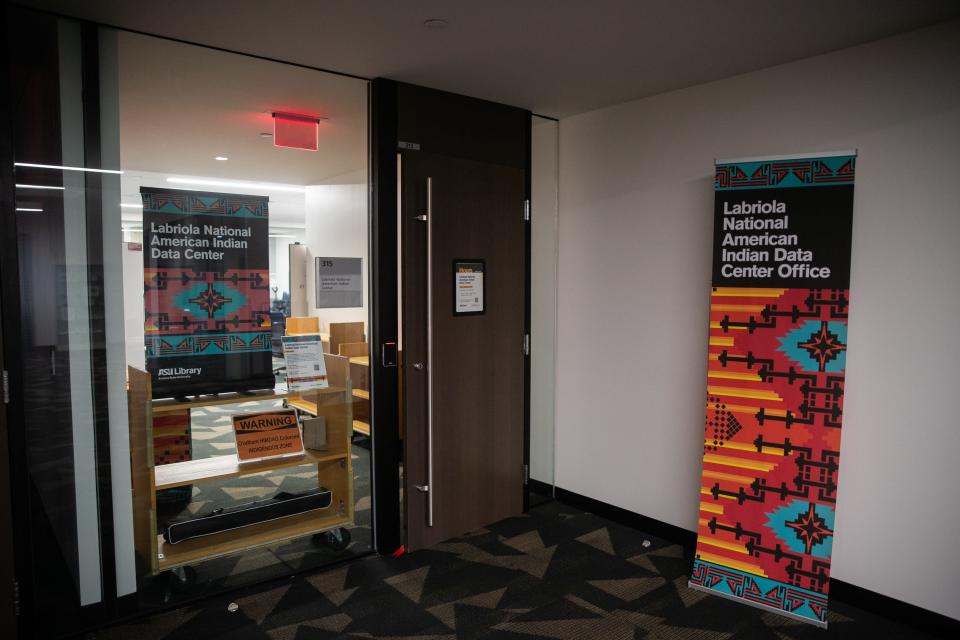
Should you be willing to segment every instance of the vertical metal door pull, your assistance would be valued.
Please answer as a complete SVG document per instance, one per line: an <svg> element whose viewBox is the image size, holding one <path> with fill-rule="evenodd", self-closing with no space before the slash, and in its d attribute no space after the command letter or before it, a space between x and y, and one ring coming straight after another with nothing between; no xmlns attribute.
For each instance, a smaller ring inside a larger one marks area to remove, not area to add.
<svg viewBox="0 0 960 640"><path fill-rule="evenodd" d="M432 229L433 216L432 205L432 177L427 177L427 184L427 327L427 368L428 386L427 459L427 527L433 527L434 512L433 443L433 375L434 371L433 362L433 322Z"/></svg>
<svg viewBox="0 0 960 640"><path fill-rule="evenodd" d="M426 303L427 345L426 363L427 377L427 443L426 470L427 480L426 484L413 486L420 492L426 494L426 526L433 527L433 394L433 292L432 259L432 178L428 176L427 181L427 213L415 216L414 220L427 223L427 267L426 271L427 287ZM420 361L412 366L417 370L421 370L425 367Z"/></svg>

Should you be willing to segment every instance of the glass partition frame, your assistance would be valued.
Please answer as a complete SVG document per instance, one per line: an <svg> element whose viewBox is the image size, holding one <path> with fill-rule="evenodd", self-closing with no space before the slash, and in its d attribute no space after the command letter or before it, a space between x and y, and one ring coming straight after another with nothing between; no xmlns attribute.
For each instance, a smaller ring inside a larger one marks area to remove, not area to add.
<svg viewBox="0 0 960 640"><path fill-rule="evenodd" d="M266 563L244 556L218 556L191 572L182 566L169 571L151 571L149 559L136 555L136 498L130 479L138 472L138 452L130 447L130 421L137 407L128 404L124 318L125 298L132 292L124 285L120 251L137 239L135 230L123 229L123 165L119 68L123 63L120 37L150 38L26 10L5 8L4 94L10 96L9 145L13 153L8 207L2 212L4 228L14 242L3 242L4 335L20 337L3 345L13 403L6 416L16 416L19 429L11 438L14 510L18 517L15 539L23 635L63 636L117 617L165 607L216 592L372 552L371 439L354 433L348 465L366 460L350 511L364 511L364 546L340 553L335 540L318 548L310 538L283 541L270 551L280 562ZM365 252L369 239L366 171L351 192L363 231L356 251ZM349 395L349 429L356 428L356 375L343 385ZM237 576L218 564L253 567ZM333 253L328 245L317 250L310 259ZM366 100L366 81L353 78ZM366 334L372 333L370 313L365 310ZM364 297L369 300L369 277L364 275ZM275 254L282 242L271 238ZM361 155L367 156L366 130ZM298 546L307 550L293 561ZM358 119L367 128L367 112Z"/></svg>

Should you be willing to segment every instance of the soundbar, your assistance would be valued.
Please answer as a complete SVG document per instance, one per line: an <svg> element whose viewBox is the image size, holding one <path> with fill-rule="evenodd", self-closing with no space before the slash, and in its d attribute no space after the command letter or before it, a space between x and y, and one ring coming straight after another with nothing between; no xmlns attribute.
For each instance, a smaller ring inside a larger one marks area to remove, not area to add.
<svg viewBox="0 0 960 640"><path fill-rule="evenodd" d="M201 516L182 519L170 522L163 533L164 540L170 544L175 544L191 539L215 534L275 520L329 507L332 502L332 491L323 487L297 493L282 492L270 499L253 502L229 508L219 508Z"/></svg>

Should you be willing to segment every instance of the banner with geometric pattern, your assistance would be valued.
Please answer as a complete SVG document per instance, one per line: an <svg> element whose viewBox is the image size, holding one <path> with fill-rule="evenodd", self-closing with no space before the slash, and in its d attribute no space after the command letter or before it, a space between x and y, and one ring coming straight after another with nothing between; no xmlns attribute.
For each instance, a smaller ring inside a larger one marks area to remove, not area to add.
<svg viewBox="0 0 960 640"><path fill-rule="evenodd" d="M710 305L704 449L696 553L689 586L826 627L827 600L834 528L848 337L850 251L856 154L840 153L717 162L715 180L714 255Z"/></svg>
<svg viewBox="0 0 960 640"><path fill-rule="evenodd" d="M154 398L273 388L269 280L268 197L142 187L146 369L151 373Z"/></svg>

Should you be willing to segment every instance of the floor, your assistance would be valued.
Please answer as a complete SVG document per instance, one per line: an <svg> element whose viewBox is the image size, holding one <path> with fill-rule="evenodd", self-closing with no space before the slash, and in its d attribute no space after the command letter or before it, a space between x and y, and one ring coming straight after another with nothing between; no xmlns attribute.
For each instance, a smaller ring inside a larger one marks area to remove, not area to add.
<svg viewBox="0 0 960 640"><path fill-rule="evenodd" d="M513 518L431 548L398 558L369 557L323 571L311 573L214 598L96 634L98 640L133 638L137 640L228 639L310 640L331 638L454 639L483 638L510 640L536 640L544 638L701 640L867 638L924 638L930 636L840 602L832 602L827 631L686 588L690 563L680 547L553 501L533 508L529 515Z"/></svg>

